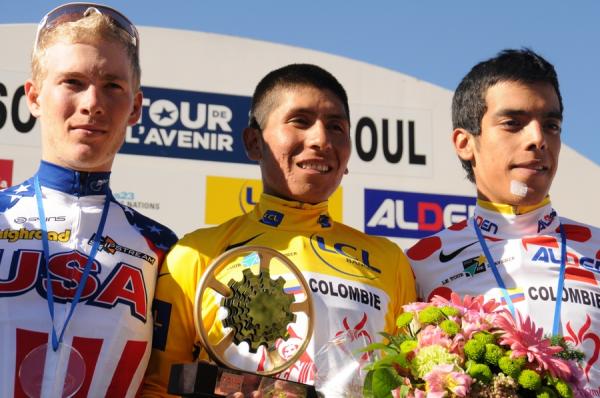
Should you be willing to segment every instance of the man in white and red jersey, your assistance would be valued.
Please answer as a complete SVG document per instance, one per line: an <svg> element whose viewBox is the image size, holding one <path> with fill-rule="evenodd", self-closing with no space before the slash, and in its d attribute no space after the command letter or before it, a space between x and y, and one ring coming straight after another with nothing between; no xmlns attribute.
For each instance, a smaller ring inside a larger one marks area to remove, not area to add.
<svg viewBox="0 0 600 398"><path fill-rule="evenodd" d="M171 365L207 357L194 324L194 300L200 277L215 258L230 248L248 245L268 246L284 254L299 267L313 294L315 308L314 331L306 352L287 370L277 376L281 378L313 385L320 367L315 354L340 334L367 343L379 340L378 331L393 332L402 305L415 299L414 279L405 256L397 246L387 239L369 236L330 218L327 201L338 187L347 168L351 148L348 101L344 88L330 73L315 65L292 64L270 72L258 84L253 96L249 127L244 130L244 141L248 157L259 162L263 185L263 194L252 211L215 227L197 230L187 235L174 246L164 263L159 276L155 300L156 327L153 351L143 392L144 396L165 395ZM307 322L286 325L289 338L276 347L281 357L287 359L296 352ZM216 307L214 301L202 306L206 315L203 321L209 337L222 335L223 329L219 322L214 322ZM241 355L231 354L229 360L234 363L241 361ZM252 370L260 370L261 361L254 361ZM257 265L249 260L241 265L249 268ZM332 373L330 382L336 383ZM347 374L339 374L342 381Z"/></svg>
<svg viewBox="0 0 600 398"><path fill-rule="evenodd" d="M32 60L32 78L24 84L30 112L41 122L42 161L36 174L25 182L0 192L0 371L0 396L85 397L134 397L139 388L150 354L153 325L151 307L157 273L165 253L177 238L170 230L116 201L108 187L113 160L123 142L126 128L138 119L142 100L138 54L139 38L135 27L118 11L101 5L76 3L61 6L47 14L39 25Z"/></svg>
<svg viewBox="0 0 600 398"><path fill-rule="evenodd" d="M582 367L588 380L587 389L595 396L600 394L600 229L561 217L551 204L548 193L558 166L563 108L557 76L553 66L539 55L528 49L503 51L496 57L476 65L460 83L454 95L452 107L453 123L453 143L469 179L476 184L478 198L474 216L435 235L421 240L407 252L415 273L420 297L427 300L436 295L448 297L452 291L464 295L482 295L499 300L512 312L518 311L529 316L548 334L561 334L587 355Z"/></svg>

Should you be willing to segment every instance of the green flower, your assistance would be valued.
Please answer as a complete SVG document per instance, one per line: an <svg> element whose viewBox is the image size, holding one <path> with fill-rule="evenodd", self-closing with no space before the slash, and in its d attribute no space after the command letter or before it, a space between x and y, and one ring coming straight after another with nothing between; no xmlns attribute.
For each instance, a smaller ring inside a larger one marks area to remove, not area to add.
<svg viewBox="0 0 600 398"><path fill-rule="evenodd" d="M556 398L557 396L553 389L549 387L545 386L543 386L536 394L536 398Z"/></svg>
<svg viewBox="0 0 600 398"><path fill-rule="evenodd" d="M468 359L478 362L482 361L484 357L485 351L485 345L477 340L471 339L466 343L464 347L464 351Z"/></svg>
<svg viewBox="0 0 600 398"><path fill-rule="evenodd" d="M496 342L496 336L493 334L485 331L481 331L474 334L473 334L472 338L484 344L495 344Z"/></svg>
<svg viewBox="0 0 600 398"><path fill-rule="evenodd" d="M571 398L573 397L573 393L569 385L563 380L558 380L555 384L554 386L558 394L561 398Z"/></svg>
<svg viewBox="0 0 600 398"><path fill-rule="evenodd" d="M458 366L460 359L457 355L449 352L443 347L438 345L432 345L421 348L412 361L412 372L417 378L422 378L436 366L446 364L453 364Z"/></svg>
<svg viewBox="0 0 600 398"><path fill-rule="evenodd" d="M523 366L523 362L518 359L517 358L513 359L508 356L503 356L505 357L500 358L498 362L498 366L502 372L506 375L511 377L516 380L517 380Z"/></svg>
<svg viewBox="0 0 600 398"><path fill-rule="evenodd" d="M460 311L456 308L451 306L445 306L441 308L442 313L448 317L453 316L458 316L460 315Z"/></svg>
<svg viewBox="0 0 600 398"><path fill-rule="evenodd" d="M433 306L431 306L424 309L418 313L418 319L420 323L425 324L436 324L440 322L440 321L444 319L444 315L442 311L438 308Z"/></svg>
<svg viewBox="0 0 600 398"><path fill-rule="evenodd" d="M416 349L418 344L416 340L406 340L400 344L400 351L404 354L406 354L415 350Z"/></svg>
<svg viewBox="0 0 600 398"><path fill-rule="evenodd" d="M443 321L442 321L439 326L441 329L451 337L455 336L460 330L460 327L457 322L448 319Z"/></svg>
<svg viewBox="0 0 600 398"><path fill-rule="evenodd" d="M398 328L402 328L408 326L413 319L413 314L409 312L404 312L397 318L396 323L396 324Z"/></svg>
<svg viewBox="0 0 600 398"><path fill-rule="evenodd" d="M504 356L504 350L496 344L485 344L485 348L484 359L487 364L491 366L498 366L498 360Z"/></svg>
<svg viewBox="0 0 600 398"><path fill-rule="evenodd" d="M484 364L474 363L468 369L467 373L472 377L486 384L487 384L491 381L493 376L492 372L488 366Z"/></svg>
<svg viewBox="0 0 600 398"><path fill-rule="evenodd" d="M533 370L526 369L521 372L518 378L518 383L524 388L528 390L534 391L538 390L541 386L542 381L541 377L538 373Z"/></svg>

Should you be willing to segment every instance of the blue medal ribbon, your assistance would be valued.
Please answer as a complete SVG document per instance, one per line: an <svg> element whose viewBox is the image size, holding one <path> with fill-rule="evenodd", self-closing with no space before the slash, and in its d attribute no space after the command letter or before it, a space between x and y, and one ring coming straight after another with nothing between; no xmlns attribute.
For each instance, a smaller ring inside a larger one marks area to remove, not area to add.
<svg viewBox="0 0 600 398"><path fill-rule="evenodd" d="M40 223L42 238L47 286L47 299L49 311L52 323L52 346L54 351L57 351L59 345L63 338L64 333L78 303L85 285L98 250L107 216L110 202L109 195L106 194L105 200L99 224L94 239L91 251L85 266L84 271L72 300L70 310L68 314L59 336L57 334L54 323L54 301L52 283L49 268L49 262L50 258L48 232L45 213L43 205L41 189L37 174L34 178L34 185Z"/></svg>
<svg viewBox="0 0 600 398"><path fill-rule="evenodd" d="M554 311L553 328L553 335L559 335L560 329L561 308L566 265L566 235L562 223L559 224L559 229L561 237L561 255L556 302ZM477 225L475 219L473 219L473 226L480 244L482 248L487 261L491 269L508 308L514 319L515 317L515 307L502 278L495 264L495 262L487 245L480 229Z"/></svg>

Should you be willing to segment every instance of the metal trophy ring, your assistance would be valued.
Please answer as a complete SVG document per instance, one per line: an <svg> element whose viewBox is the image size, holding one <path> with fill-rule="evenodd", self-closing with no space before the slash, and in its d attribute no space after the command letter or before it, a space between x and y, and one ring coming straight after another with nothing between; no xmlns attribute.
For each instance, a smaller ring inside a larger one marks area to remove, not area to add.
<svg viewBox="0 0 600 398"><path fill-rule="evenodd" d="M204 272L197 287L194 308L194 319L196 330L200 337L203 347L211 358L220 365L236 370L249 371L236 366L226 358L225 351L232 346L247 342L250 353L256 353L260 346L265 346L269 364L264 370L252 372L262 375L270 376L284 371L298 360L307 347L313 332L314 322L313 300L309 286L297 266L284 255L273 249L261 246L245 246L232 249L218 256ZM203 322L204 316L202 305L204 294L207 289L212 290L224 297L219 306L227 309L227 317L222 321L226 334L216 343L209 343L208 332ZM286 337L288 324L295 322L296 317L293 313L304 313L307 318L306 334L301 345L289 359L283 358L275 347L275 342ZM255 275L248 267L242 271L243 279L239 281L231 279L226 285L215 277L227 266L232 265L230 261L242 257L243 253L250 254L255 253L259 259L259 274ZM294 301L294 296L283 291L285 280L281 277L275 280L270 277L271 262L275 259L292 273L301 286L306 297L303 301Z"/></svg>

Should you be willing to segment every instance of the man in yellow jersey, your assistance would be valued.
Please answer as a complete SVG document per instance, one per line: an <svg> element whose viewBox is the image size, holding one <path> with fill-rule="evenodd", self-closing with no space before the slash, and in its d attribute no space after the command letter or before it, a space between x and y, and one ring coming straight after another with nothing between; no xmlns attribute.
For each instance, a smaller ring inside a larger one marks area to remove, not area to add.
<svg viewBox="0 0 600 398"><path fill-rule="evenodd" d="M476 65L464 78L455 92L452 105L454 146L468 177L476 186L478 199L474 216L435 235L421 240L407 252L415 273L420 297L427 300L436 295L449 297L451 293L481 295L499 300L514 314L518 311L531 316L538 327L543 327L546 334L561 334L587 355L582 368L588 380L587 388L594 395L600 395L600 290L599 286L600 252L600 230L559 216L550 201L548 194L558 166L563 108L556 72L551 64L532 50L504 50L496 57Z"/></svg>
<svg viewBox="0 0 600 398"><path fill-rule="evenodd" d="M312 291L316 311L314 332L307 350L291 368L280 374L281 378L308 384L315 383L315 353L342 332L369 342L379 340L378 331L393 329L402 305L415 299L414 279L405 256L396 245L384 238L372 237L331 219L328 212L328 199L338 187L347 169L351 148L348 100L344 88L330 73L315 65L293 64L270 72L259 83L253 95L249 126L244 131L244 141L248 157L259 162L264 191L253 211L213 228L201 229L186 235L169 254L160 273L155 299L155 328L154 347L143 394L165 394L171 364L189 362L206 357L193 323L194 298L199 279L214 258L231 248L246 245L267 246L283 253L300 268ZM282 352L294 351L293 338L301 333L288 325L289 340L277 349ZM205 325L213 333L218 333L209 324Z"/></svg>

